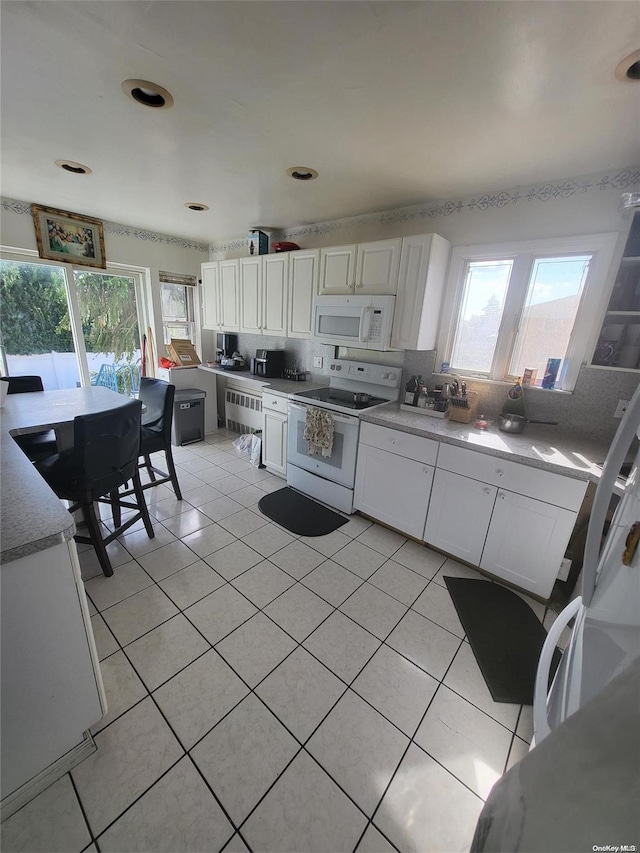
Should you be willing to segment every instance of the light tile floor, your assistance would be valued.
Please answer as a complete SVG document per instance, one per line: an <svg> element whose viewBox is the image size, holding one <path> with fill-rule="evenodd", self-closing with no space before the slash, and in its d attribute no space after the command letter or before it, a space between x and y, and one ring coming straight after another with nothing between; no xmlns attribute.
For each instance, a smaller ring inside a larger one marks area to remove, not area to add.
<svg viewBox="0 0 640 853"><path fill-rule="evenodd" d="M157 533L151 541L138 524L111 547L116 567L113 579L102 577L92 549L81 546L81 560L110 711L93 729L98 750L2 825L3 852L36 851L312 851L467 850L484 800L497 778L526 754L532 731L531 708L493 703L460 624L443 579L447 574L480 577L476 572L357 515L333 534L318 538L293 536L260 514L259 497L284 485L283 481L249 465L234 449L225 430L214 439L174 452L185 497L180 503L166 485L146 492ZM535 613L549 625L555 615L533 602Z"/></svg>

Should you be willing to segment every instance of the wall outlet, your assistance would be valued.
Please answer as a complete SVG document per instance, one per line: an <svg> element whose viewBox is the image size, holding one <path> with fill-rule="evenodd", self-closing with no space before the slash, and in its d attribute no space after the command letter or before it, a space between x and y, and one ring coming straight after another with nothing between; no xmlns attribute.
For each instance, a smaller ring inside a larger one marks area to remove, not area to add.
<svg viewBox="0 0 640 853"><path fill-rule="evenodd" d="M621 419L624 415L628 406L630 401L620 399L613 416L614 418Z"/></svg>
<svg viewBox="0 0 640 853"><path fill-rule="evenodd" d="M322 368L323 366L323 357L319 356L315 356L317 357L313 357L313 367L316 368Z"/></svg>

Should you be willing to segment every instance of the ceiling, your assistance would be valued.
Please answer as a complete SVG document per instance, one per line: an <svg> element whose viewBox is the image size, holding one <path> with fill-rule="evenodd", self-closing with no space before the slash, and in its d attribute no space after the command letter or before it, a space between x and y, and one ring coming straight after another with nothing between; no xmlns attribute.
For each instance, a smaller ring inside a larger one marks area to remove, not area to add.
<svg viewBox="0 0 640 853"><path fill-rule="evenodd" d="M2 0L2 195L69 210L142 228L208 242L244 235L252 226L270 230L632 165L640 159L640 83L614 79L616 64L640 45L640 3L631 2L484 2L369 2L348 0L271 2L60 0ZM169 90L176 101L171 109L155 110L139 105L122 93L121 82L129 77L150 80ZM290 166L309 166L320 172L316 181L296 182L285 174ZM92 168L92 175L73 175L54 166L55 159L75 160ZM185 201L209 204L208 213L185 210Z"/></svg>

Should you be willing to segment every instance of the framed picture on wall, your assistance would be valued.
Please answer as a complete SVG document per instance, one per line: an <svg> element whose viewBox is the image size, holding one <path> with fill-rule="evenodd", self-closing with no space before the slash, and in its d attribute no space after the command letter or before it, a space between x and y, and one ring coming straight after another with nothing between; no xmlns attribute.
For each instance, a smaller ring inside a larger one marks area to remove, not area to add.
<svg viewBox="0 0 640 853"><path fill-rule="evenodd" d="M32 211L35 227L39 258L105 269L106 265L103 225L100 220L83 215L33 204Z"/></svg>

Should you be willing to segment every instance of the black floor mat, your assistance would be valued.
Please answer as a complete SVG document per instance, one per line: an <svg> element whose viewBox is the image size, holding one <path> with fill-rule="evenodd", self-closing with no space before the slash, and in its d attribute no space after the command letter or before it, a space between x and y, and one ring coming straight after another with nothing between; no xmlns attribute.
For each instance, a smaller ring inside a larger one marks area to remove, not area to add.
<svg viewBox="0 0 640 853"><path fill-rule="evenodd" d="M306 536L321 536L329 533L347 523L348 519L325 507L313 500L292 489L286 487L266 495L257 503L261 512L273 521L295 534Z"/></svg>
<svg viewBox="0 0 640 853"><path fill-rule="evenodd" d="M508 703L532 705L535 679L538 662L547 633L530 606L514 592L498 584L480 580L452 577L444 577L445 581L477 662L494 701ZM550 674L552 679L560 659L561 654L556 648Z"/></svg>

